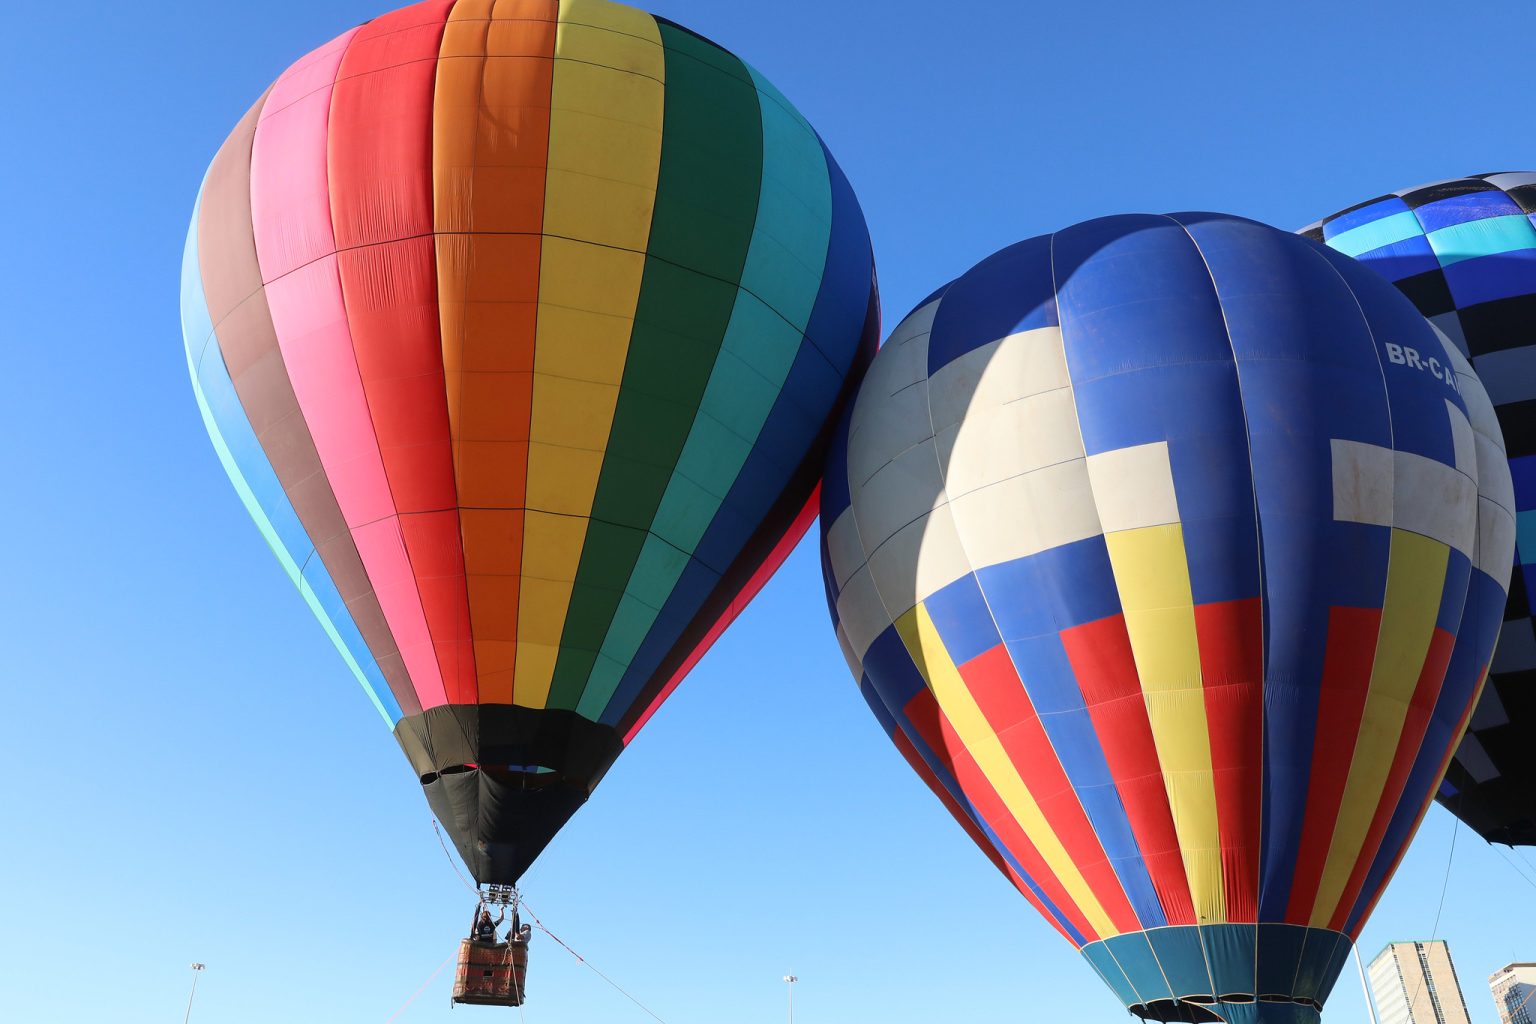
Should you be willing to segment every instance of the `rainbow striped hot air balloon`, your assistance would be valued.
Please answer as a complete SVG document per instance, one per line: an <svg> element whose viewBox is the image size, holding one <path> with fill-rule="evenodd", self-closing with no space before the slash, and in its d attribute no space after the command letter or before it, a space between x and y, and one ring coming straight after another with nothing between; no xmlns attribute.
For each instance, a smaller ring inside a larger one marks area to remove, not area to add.
<svg viewBox="0 0 1536 1024"><path fill-rule="evenodd" d="M188 366L205 423L227 472L258 526L411 760L433 807L479 882L512 884L584 799L627 743L809 527L827 431L846 382L872 351L879 322L869 237L854 193L814 130L768 81L727 51L666 20L602 0L431 0L382 16L329 42L291 65L240 121L207 170L188 236L181 294Z"/></svg>
<svg viewBox="0 0 1536 1024"><path fill-rule="evenodd" d="M1312 1022L1435 790L1488 664L1505 596L1514 531L1509 473L1489 399L1459 352L1381 278L1322 245L1249 221L1212 214L1108 217L1017 244L982 261L909 314L876 357L832 447L822 497L823 563L837 634L865 698L903 754L987 854L1135 1014L1162 1021Z"/></svg>
<svg viewBox="0 0 1536 1024"><path fill-rule="evenodd" d="M1303 230L1305 234L1355 258L1388 278L1467 355L1487 386L1505 438L1513 480L1519 542L1501 636L1488 681L1437 799L1490 842L1536 846L1536 761L1529 740L1536 723L1536 618L1532 615L1531 594L1536 588L1536 222L1536 172L1503 172L1435 182L1362 202Z"/></svg>

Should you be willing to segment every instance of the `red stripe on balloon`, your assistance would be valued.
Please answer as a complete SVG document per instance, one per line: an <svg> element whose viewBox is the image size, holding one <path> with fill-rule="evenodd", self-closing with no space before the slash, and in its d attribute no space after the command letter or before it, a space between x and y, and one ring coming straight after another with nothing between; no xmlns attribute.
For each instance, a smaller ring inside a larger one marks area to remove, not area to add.
<svg viewBox="0 0 1536 1024"><path fill-rule="evenodd" d="M1337 607L1330 609L1317 721L1301 837L1285 921L1304 925L1309 922L1335 828L1359 732L1380 631L1381 609Z"/></svg>
<svg viewBox="0 0 1536 1024"><path fill-rule="evenodd" d="M1169 925L1196 924L1189 884L1134 659L1123 615L1116 615L1061 631L1062 642L1080 687L1131 828Z"/></svg>
<svg viewBox="0 0 1536 1024"><path fill-rule="evenodd" d="M445 690L442 697L422 695L426 708L437 702L474 703L477 693L441 349L432 196L431 119L437 59L450 0L432 0L382 16L360 28L344 58L332 102L328 163L339 270L356 360L398 522Z"/></svg>
<svg viewBox="0 0 1536 1024"><path fill-rule="evenodd" d="M930 690L923 688L916 694L903 710L919 736L935 753L956 779L961 789L990 828L1027 875L1031 877L1070 925L1083 935L1086 942L1096 941L1099 936L1026 834L940 709Z"/></svg>
<svg viewBox="0 0 1536 1024"><path fill-rule="evenodd" d="M1261 845L1263 701L1263 639L1261 599L1253 598L1197 605L1194 610L1204 692L1218 822L1227 921L1232 922L1256 922L1258 910L1258 880Z"/></svg>
<svg viewBox="0 0 1536 1024"><path fill-rule="evenodd" d="M1048 923L1065 939L1072 941L1070 936L1022 878L1000 854L966 809L957 802L920 754L906 733L898 726L892 736L895 746L910 766L940 801L975 844Z"/></svg>
<svg viewBox="0 0 1536 1024"><path fill-rule="evenodd" d="M1415 760L1421 748L1448 666L1456 636L1446 630L1435 628L1408 707L1390 770L1371 823L1353 869L1327 927L1341 931L1359 896L1370 868L1377 855L1394 813L1401 799Z"/></svg>
<svg viewBox="0 0 1536 1024"><path fill-rule="evenodd" d="M1120 880L1108 858L1005 647L1001 644L957 667L961 677L1054 832L1115 925L1120 931L1137 931L1142 927Z"/></svg>
<svg viewBox="0 0 1536 1024"><path fill-rule="evenodd" d="M1357 941L1362 930L1374 911L1407 851L1409 844L1404 843L1397 850L1388 869L1366 907L1349 933L1351 939ZM1463 735L1480 698L1482 690L1481 684L1459 719L1453 735L1459 737ZM1435 802L1436 786L1424 796L1413 825L1406 834L1411 837L1416 834L1431 805ZM1442 780L1457 750L1457 744L1452 743L1447 748L1435 777ZM1480 671L1481 683L1486 685L1488 668L1485 664Z"/></svg>

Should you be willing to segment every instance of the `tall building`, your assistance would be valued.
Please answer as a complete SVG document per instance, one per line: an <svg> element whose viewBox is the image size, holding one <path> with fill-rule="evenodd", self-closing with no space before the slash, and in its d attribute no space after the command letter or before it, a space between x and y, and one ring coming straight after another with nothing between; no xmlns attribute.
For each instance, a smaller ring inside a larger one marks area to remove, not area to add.
<svg viewBox="0 0 1536 1024"><path fill-rule="evenodd" d="M1389 944L1370 963L1369 977L1372 994L1379 1016L1379 1024L1470 1024L1466 1006L1446 942L1437 940L1422 942L1398 942Z"/></svg>
<svg viewBox="0 0 1536 1024"><path fill-rule="evenodd" d="M1536 1009L1536 963L1511 963L1489 977L1489 983L1501 1024L1533 1024L1533 1013Z"/></svg>

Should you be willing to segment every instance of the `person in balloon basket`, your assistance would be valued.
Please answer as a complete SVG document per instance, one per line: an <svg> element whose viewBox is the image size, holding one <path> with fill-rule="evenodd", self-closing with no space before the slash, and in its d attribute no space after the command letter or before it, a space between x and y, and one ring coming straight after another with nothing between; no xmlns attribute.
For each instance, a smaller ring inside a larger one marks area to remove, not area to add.
<svg viewBox="0 0 1536 1024"><path fill-rule="evenodd" d="M488 909L481 907L478 915L473 922L470 938L474 941L494 945L497 941L497 929L505 918L505 910L500 911L499 916L493 920Z"/></svg>
<svg viewBox="0 0 1536 1024"><path fill-rule="evenodd" d="M514 947L527 947L531 937L531 925L520 922L518 917L515 913L507 935L507 942Z"/></svg>

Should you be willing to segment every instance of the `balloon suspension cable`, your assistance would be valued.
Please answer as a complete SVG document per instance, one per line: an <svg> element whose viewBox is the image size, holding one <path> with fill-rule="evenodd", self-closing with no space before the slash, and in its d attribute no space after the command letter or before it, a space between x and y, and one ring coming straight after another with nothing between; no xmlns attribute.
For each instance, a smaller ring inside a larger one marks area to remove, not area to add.
<svg viewBox="0 0 1536 1024"><path fill-rule="evenodd" d="M661 1017L642 1003L637 998L621 987L548 929L530 908L524 903L521 908L532 919L533 925L609 985L660 1024L667 1024Z"/></svg>
<svg viewBox="0 0 1536 1024"><path fill-rule="evenodd" d="M468 890L479 895L479 890L460 870L457 862L448 848L436 817L432 821L434 831L446 857L455 874Z"/></svg>

